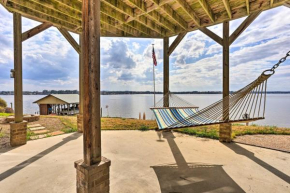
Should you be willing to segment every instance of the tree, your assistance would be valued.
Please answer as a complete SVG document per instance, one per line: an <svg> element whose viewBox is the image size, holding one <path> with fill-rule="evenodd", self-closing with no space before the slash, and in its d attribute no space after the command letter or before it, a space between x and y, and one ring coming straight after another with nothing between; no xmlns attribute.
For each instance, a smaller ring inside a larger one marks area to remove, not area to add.
<svg viewBox="0 0 290 193"><path fill-rule="evenodd" d="M5 108L7 107L7 104L5 100L1 98L0 99L0 107Z"/></svg>

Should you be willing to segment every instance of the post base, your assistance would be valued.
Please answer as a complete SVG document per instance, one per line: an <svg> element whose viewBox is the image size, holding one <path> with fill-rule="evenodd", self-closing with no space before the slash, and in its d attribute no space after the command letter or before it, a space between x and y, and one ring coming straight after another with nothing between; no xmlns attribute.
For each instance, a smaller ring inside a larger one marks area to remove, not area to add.
<svg viewBox="0 0 290 193"><path fill-rule="evenodd" d="M79 133L83 133L83 115L82 114L78 114L77 117L77 125L78 131Z"/></svg>
<svg viewBox="0 0 290 193"><path fill-rule="evenodd" d="M77 171L77 193L92 193L90 192L99 193L109 193L110 189L109 174L109 168L111 164L111 161L104 157L102 157L102 161L100 163L90 166L85 165L83 161L83 160L76 161L75 163L75 167Z"/></svg>
<svg viewBox="0 0 290 193"><path fill-rule="evenodd" d="M18 123L12 122L10 124L10 145L13 147L23 145L27 143L27 121L23 121Z"/></svg>
<svg viewBox="0 0 290 193"><path fill-rule="evenodd" d="M232 125L229 123L222 123L224 124L220 124L219 135L219 141L221 142L225 142L229 143L233 140L231 139L232 129Z"/></svg>

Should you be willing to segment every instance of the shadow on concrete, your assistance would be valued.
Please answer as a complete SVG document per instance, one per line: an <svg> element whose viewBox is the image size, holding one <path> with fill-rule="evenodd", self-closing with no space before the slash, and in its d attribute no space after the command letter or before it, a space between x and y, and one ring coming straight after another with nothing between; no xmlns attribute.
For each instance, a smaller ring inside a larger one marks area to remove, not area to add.
<svg viewBox="0 0 290 193"><path fill-rule="evenodd" d="M237 154L245 156L256 163L262 167L275 175L286 182L290 184L290 176L289 176L275 168L262 160L256 157L253 152L250 151L246 149L235 143L223 143L224 145L233 151Z"/></svg>
<svg viewBox="0 0 290 193"><path fill-rule="evenodd" d="M170 147L176 162L176 164L171 164L155 166L151 166L154 170L157 176L160 186L162 193L189 193L212 192L246 192L240 188L230 176L223 170L222 165L213 165L198 163L187 163L180 150L174 140L174 135L170 132L163 132L163 136L167 141Z"/></svg>
<svg viewBox="0 0 290 193"><path fill-rule="evenodd" d="M73 140L75 140L81 136L83 135L80 133L75 133L65 138L60 142L43 151L32 157L15 166L4 172L0 174L0 182L10 176L14 174L20 170L31 164L41 158L53 151L69 142Z"/></svg>

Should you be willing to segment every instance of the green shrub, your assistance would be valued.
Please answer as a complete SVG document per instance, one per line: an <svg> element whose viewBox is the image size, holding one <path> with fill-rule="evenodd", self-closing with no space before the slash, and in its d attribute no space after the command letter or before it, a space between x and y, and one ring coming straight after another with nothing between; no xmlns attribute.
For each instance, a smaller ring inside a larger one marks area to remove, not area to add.
<svg viewBox="0 0 290 193"><path fill-rule="evenodd" d="M0 107L6 108L7 106L7 105L6 101L1 98L0 99Z"/></svg>
<svg viewBox="0 0 290 193"><path fill-rule="evenodd" d="M149 130L149 126L143 125L141 126L140 126L139 130L142 131L148 131Z"/></svg>

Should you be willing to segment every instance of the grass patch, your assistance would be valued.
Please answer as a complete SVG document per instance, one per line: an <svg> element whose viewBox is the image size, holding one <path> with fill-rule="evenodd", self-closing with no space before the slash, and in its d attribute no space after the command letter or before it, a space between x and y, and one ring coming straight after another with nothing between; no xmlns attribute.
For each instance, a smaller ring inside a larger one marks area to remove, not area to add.
<svg viewBox="0 0 290 193"><path fill-rule="evenodd" d="M59 118L61 121L65 126L65 128L60 131L63 131L65 133L69 133L76 132L77 130L77 126L76 117L59 117ZM76 119L73 119L74 118Z"/></svg>
<svg viewBox="0 0 290 193"><path fill-rule="evenodd" d="M13 113L0 113L0 117L8 117L13 115Z"/></svg>
<svg viewBox="0 0 290 193"><path fill-rule="evenodd" d="M275 126L260 126L255 124L248 126L246 126L242 124L233 124L232 127L232 139L236 137L237 136L247 135L264 134L285 135L290 135L290 128L279 128ZM212 126L202 127L198 127L181 129L175 130L178 132L191 135L194 135L198 137L203 137L215 139L219 139L219 125L210 125Z"/></svg>
<svg viewBox="0 0 290 193"><path fill-rule="evenodd" d="M139 129L141 131L149 131L149 126L145 125L141 125Z"/></svg>
<svg viewBox="0 0 290 193"><path fill-rule="evenodd" d="M27 140L30 140L32 136L36 136L35 135L32 131L27 130L27 135L26 136Z"/></svg>
<svg viewBox="0 0 290 193"><path fill-rule="evenodd" d="M6 136L4 133L0 132L0 138L2 138Z"/></svg>

